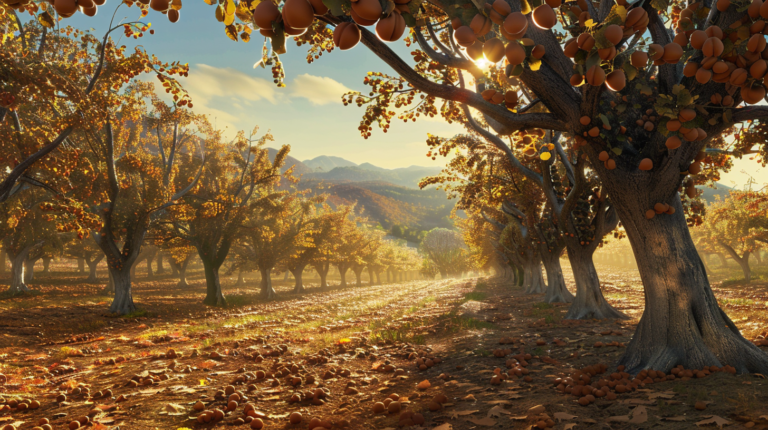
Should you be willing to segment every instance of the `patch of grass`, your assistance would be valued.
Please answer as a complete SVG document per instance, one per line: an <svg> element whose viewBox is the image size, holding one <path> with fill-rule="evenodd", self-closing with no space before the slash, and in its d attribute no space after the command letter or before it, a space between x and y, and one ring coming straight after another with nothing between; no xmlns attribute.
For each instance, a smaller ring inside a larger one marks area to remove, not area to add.
<svg viewBox="0 0 768 430"><path fill-rule="evenodd" d="M484 281L479 281L475 284L474 291L483 291L487 290L488 286L488 284Z"/></svg>
<svg viewBox="0 0 768 430"><path fill-rule="evenodd" d="M482 348L478 348L473 351L475 355L486 357L492 355L492 352L488 350Z"/></svg>
<svg viewBox="0 0 768 430"><path fill-rule="evenodd" d="M742 306L750 306L755 304L754 300L750 299L742 298L735 298L731 299L727 298L724 298L719 300L721 304L725 305Z"/></svg>
<svg viewBox="0 0 768 430"><path fill-rule="evenodd" d="M147 317L151 316L150 312L145 309L138 309L128 314L122 315L121 318L128 319L143 317Z"/></svg>
<svg viewBox="0 0 768 430"><path fill-rule="evenodd" d="M535 303L533 306L534 309L538 310L542 310L553 309L554 307L552 304L544 302L539 302L541 303Z"/></svg>
<svg viewBox="0 0 768 430"><path fill-rule="evenodd" d="M495 325L489 322L479 320L472 318L452 314L448 314L446 324L450 331L455 332L466 330L479 329L490 329L495 328Z"/></svg>
<svg viewBox="0 0 768 430"><path fill-rule="evenodd" d="M533 350L533 355L540 356L544 355L544 349L540 347L538 347Z"/></svg>
<svg viewBox="0 0 768 430"><path fill-rule="evenodd" d="M743 416L749 416L764 405L758 401L756 393L747 394L742 392L738 392L735 398L726 397L726 400L734 406L735 410L735 414Z"/></svg>
<svg viewBox="0 0 768 430"><path fill-rule="evenodd" d="M486 299L487 298L487 294L483 292L478 291L475 291L467 293L464 296L465 301L481 301Z"/></svg>
<svg viewBox="0 0 768 430"><path fill-rule="evenodd" d="M78 325L77 331L82 333L99 331L108 325L108 323L104 321L100 320L93 320Z"/></svg>

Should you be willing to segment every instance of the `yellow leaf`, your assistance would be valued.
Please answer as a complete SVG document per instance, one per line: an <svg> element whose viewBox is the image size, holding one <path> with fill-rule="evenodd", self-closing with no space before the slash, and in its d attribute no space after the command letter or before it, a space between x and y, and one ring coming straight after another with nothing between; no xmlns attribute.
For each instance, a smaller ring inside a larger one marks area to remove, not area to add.
<svg viewBox="0 0 768 430"><path fill-rule="evenodd" d="M237 31L235 26L231 25L227 25L225 28L225 32L228 37L234 41L238 41L238 36Z"/></svg>
<svg viewBox="0 0 768 430"><path fill-rule="evenodd" d="M204 386L208 385L208 383L206 379L202 379L198 382L200 382L200 386Z"/></svg>
<svg viewBox="0 0 768 430"><path fill-rule="evenodd" d="M229 15L234 15L234 14L236 10L236 6L233 0L227 0L226 5L226 14Z"/></svg>
<svg viewBox="0 0 768 430"><path fill-rule="evenodd" d="M217 21L222 22L224 21L224 8L221 6L220 6L216 8L215 15Z"/></svg>
<svg viewBox="0 0 768 430"><path fill-rule="evenodd" d="M544 161L546 161L550 159L551 157L551 153L549 152L544 152L540 154L540 158Z"/></svg>
<svg viewBox="0 0 768 430"><path fill-rule="evenodd" d="M224 21L223 21L226 26L230 26L233 24L235 17L235 16L233 13L232 15L228 14L224 16Z"/></svg>

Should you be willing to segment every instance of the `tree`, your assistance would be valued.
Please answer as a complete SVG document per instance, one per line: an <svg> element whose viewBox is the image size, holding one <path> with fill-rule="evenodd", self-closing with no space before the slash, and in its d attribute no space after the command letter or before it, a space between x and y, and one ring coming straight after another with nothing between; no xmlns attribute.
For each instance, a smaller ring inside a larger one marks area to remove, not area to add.
<svg viewBox="0 0 768 430"><path fill-rule="evenodd" d="M466 251L466 246L460 234L455 231L442 228L436 228L429 231L421 242L421 249L434 266L435 266L440 274L442 279L446 279L451 274L455 274L459 263Z"/></svg>
<svg viewBox="0 0 768 430"><path fill-rule="evenodd" d="M67 243L65 247L65 257L81 260L88 266L89 273L85 283L97 283L98 281L96 269L99 263L105 258L105 254L101 250L92 235L88 238L80 239L74 238Z"/></svg>
<svg viewBox="0 0 768 430"><path fill-rule="evenodd" d="M633 3L604 0L571 4L499 0L493 4L468 2L453 3L412 1L386 11L374 2L352 5L343 0L313 6L309 2L283 6L292 23L285 23L275 3L260 2L251 14L236 15L236 7L219 6L225 33L238 41L236 18L251 29L255 22L271 40L273 56L266 56L277 85L284 85L279 54L285 51L285 34L296 34L298 44L309 44L309 63L331 48L331 41L346 50L361 42L400 76L373 73L364 80L371 88L370 95L352 94L345 101L367 106L359 131L368 137L375 121L386 131L398 107L400 120L441 114L448 122L466 115L461 105L474 109L485 118L491 133L506 135L517 130L539 129L566 132L576 137L578 159L589 163L609 195L633 248L646 292L646 307L636 332L621 361L631 373L646 369L668 371L678 363L690 368L731 365L741 372L768 372L768 356L743 338L736 327L718 305L689 232L678 190L688 176L698 173L704 147L734 125L750 121L761 124L746 131L765 136L768 106L745 106L764 100L765 39L752 24L764 16L757 1L750 7L725 0L692 3L682 10L663 0ZM404 61L384 42L399 40L406 25L412 28L407 43L417 42L420 49L413 52L415 66ZM486 74L471 58L480 60L485 53L490 67ZM475 89L468 89L464 82L465 71L475 79ZM521 91L529 105L517 107ZM378 36L365 28L376 23ZM679 61L684 55L688 62L683 68ZM530 110L529 106L539 104L542 109Z"/></svg>
<svg viewBox="0 0 768 430"><path fill-rule="evenodd" d="M750 256L760 252L760 245L768 242L768 200L764 194L752 191L731 191L728 197L722 200L717 195L717 200L708 207L704 223L701 228L708 241L715 244L725 250L740 266L747 282L751 280Z"/></svg>
<svg viewBox="0 0 768 430"><path fill-rule="evenodd" d="M222 293L219 277L219 269L224 262L246 219L254 213L255 205L264 204L275 196L271 194L273 186L280 177L280 170L289 151L290 146L283 146L274 161L270 162L266 143L274 139L269 133L257 138L258 126L247 136L240 130L232 143L224 143L221 131L213 130L208 127L205 131L206 160L205 169L196 186L184 198L181 203L171 208L167 222L172 226L175 234L196 248L204 266L207 292L204 303L213 306L223 306L227 303ZM180 178L190 175L198 168L200 161L189 158L184 168L185 172Z"/></svg>

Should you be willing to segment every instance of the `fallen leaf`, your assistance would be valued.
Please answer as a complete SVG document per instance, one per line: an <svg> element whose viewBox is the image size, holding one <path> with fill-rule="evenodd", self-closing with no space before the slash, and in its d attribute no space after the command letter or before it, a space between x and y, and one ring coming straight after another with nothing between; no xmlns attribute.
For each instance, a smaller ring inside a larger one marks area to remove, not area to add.
<svg viewBox="0 0 768 430"><path fill-rule="evenodd" d="M498 406L495 406L489 410L488 415L489 418L497 418L501 416L501 414L510 415L511 413L512 412L506 410L502 407Z"/></svg>
<svg viewBox="0 0 768 430"><path fill-rule="evenodd" d="M659 398L670 399L674 397L675 395L674 393L664 392L660 392L662 393L656 392L658 393L652 393L649 395L649 399L655 399Z"/></svg>
<svg viewBox="0 0 768 430"><path fill-rule="evenodd" d="M510 419L518 421L524 421L528 419L528 416L526 415L524 416L514 416L510 417Z"/></svg>
<svg viewBox="0 0 768 430"><path fill-rule="evenodd" d="M711 424L715 424L720 428L724 427L723 426L731 424L731 422L725 419L714 415L709 418L695 423L698 426L702 426Z"/></svg>
<svg viewBox="0 0 768 430"><path fill-rule="evenodd" d="M629 422L630 418L629 415L626 415L622 416L614 416L607 418L607 421L610 422Z"/></svg>
<svg viewBox="0 0 768 430"><path fill-rule="evenodd" d="M564 426L564 430L569 430L574 428L577 424L575 423L569 423L571 424L567 424Z"/></svg>
<svg viewBox="0 0 768 430"><path fill-rule="evenodd" d="M463 410L461 411L453 411L451 415L451 419L455 419L459 417L460 416L464 416L473 414L479 412L478 410Z"/></svg>
<svg viewBox="0 0 768 430"><path fill-rule="evenodd" d="M554 413L554 418L559 421L564 420L570 420L574 418L577 418L577 416L562 412L558 412Z"/></svg>
<svg viewBox="0 0 768 430"><path fill-rule="evenodd" d="M186 414L184 406L178 404L170 403L165 406L164 410L170 415L182 415Z"/></svg>
<svg viewBox="0 0 768 430"><path fill-rule="evenodd" d="M635 424L641 424L647 422L648 416L647 410L644 406L640 405L635 408L631 413L632 417L629 422Z"/></svg>
<svg viewBox="0 0 768 430"><path fill-rule="evenodd" d="M478 419L476 419L470 418L466 420L477 425L486 426L490 427L495 425L498 422L488 417L484 417L486 418Z"/></svg>
<svg viewBox="0 0 768 430"><path fill-rule="evenodd" d="M679 422L686 421L687 418L684 416L664 417L658 417L657 415L657 419L658 418L665 421L672 421Z"/></svg>
<svg viewBox="0 0 768 430"><path fill-rule="evenodd" d="M486 403L493 405L512 405L512 402L511 402L507 400L492 400L494 401L489 401Z"/></svg>
<svg viewBox="0 0 768 430"><path fill-rule="evenodd" d="M445 423L433 428L432 430L452 430L452 427L450 423Z"/></svg>

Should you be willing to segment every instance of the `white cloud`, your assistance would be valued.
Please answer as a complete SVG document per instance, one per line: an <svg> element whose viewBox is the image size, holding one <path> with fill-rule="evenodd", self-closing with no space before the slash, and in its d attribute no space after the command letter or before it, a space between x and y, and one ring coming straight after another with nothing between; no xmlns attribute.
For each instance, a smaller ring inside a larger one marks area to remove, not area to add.
<svg viewBox="0 0 768 430"><path fill-rule="evenodd" d="M261 78L253 77L232 68L219 68L203 64L196 64L189 77L184 83L186 89L196 98L204 103L213 98L220 97L246 101L256 101L265 100L273 104L277 104L279 96L275 85L271 82Z"/></svg>
<svg viewBox="0 0 768 430"><path fill-rule="evenodd" d="M323 105L331 103L341 104L341 97L344 93L352 91L341 83L329 77L323 77L303 74L296 77L289 86L292 90L291 95L293 97L304 98L314 105Z"/></svg>

